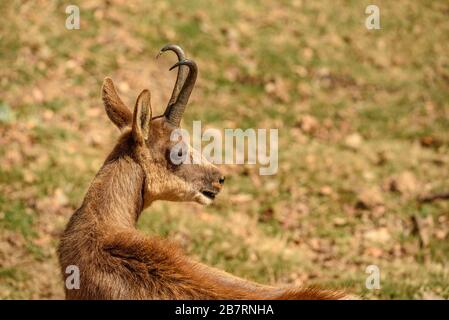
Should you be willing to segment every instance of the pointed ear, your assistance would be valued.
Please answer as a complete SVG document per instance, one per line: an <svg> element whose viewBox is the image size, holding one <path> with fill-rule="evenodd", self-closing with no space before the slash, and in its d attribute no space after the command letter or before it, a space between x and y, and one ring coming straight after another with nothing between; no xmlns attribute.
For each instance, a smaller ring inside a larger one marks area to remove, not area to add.
<svg viewBox="0 0 449 320"><path fill-rule="evenodd" d="M106 112L110 120L121 130L127 126L131 125L132 121L132 115L129 109L122 101L118 95L111 79L107 77L103 80L102 93L102 97Z"/></svg>
<svg viewBox="0 0 449 320"><path fill-rule="evenodd" d="M151 97L149 90L143 90L138 97L136 103L133 116L132 132L134 138L137 143L142 144L148 139L149 133L150 124L152 116L151 101L150 103Z"/></svg>

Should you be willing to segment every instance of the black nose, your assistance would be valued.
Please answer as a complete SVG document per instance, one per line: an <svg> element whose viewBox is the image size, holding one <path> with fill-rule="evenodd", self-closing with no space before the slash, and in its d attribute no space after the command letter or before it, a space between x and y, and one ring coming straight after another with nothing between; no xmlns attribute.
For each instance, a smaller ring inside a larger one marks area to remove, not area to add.
<svg viewBox="0 0 449 320"><path fill-rule="evenodd" d="M219 182L222 186L223 185L225 181L225 177L223 176L219 178Z"/></svg>

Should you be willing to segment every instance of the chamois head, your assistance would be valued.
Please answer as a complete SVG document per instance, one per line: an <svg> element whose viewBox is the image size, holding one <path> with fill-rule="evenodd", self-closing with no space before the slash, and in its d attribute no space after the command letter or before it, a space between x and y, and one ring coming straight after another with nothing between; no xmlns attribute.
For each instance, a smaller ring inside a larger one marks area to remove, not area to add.
<svg viewBox="0 0 449 320"><path fill-rule="evenodd" d="M114 124L123 132L118 144L126 144L129 148L118 148L128 150L145 172L145 182L144 201L147 207L153 200L187 201L193 201L203 204L210 204L221 189L224 182L224 178L218 168L208 161L189 145L183 142L179 133L180 123L190 95L195 84L198 70L195 61L185 59L183 50L175 45L166 45L159 54L167 50L174 51L178 57L178 62L169 69L178 68L178 76L170 100L163 115L152 118L152 111L150 101L150 92L146 90L142 91L136 101L133 114L122 101L118 95L111 79L107 78L103 82L102 95L107 115Z"/></svg>

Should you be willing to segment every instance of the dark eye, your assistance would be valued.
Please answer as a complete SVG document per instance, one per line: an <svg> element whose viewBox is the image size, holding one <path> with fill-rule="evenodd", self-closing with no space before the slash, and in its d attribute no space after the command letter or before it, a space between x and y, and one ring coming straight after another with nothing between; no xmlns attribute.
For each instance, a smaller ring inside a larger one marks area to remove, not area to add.
<svg viewBox="0 0 449 320"><path fill-rule="evenodd" d="M188 151L187 145L183 142L178 142L178 143L174 145L171 149L169 153L169 159L172 164L177 165L184 163L187 157Z"/></svg>

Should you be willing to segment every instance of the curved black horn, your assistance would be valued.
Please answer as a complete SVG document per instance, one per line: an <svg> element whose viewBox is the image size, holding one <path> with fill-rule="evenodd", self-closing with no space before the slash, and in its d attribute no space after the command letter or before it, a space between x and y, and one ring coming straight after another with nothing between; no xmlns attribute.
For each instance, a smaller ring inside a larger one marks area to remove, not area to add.
<svg viewBox="0 0 449 320"><path fill-rule="evenodd" d="M187 67L183 67L178 68L178 72L176 82L166 109L165 114L169 113L169 110L174 103L175 103L187 75ZM164 51L171 51L175 52L179 61L185 60L185 55L183 49L177 45L170 44L163 47L158 54L157 59Z"/></svg>
<svg viewBox="0 0 449 320"><path fill-rule="evenodd" d="M196 81L198 70L196 63L192 60L182 60L184 61L179 61L169 69L171 70L177 67L187 66L189 68L189 72L187 77L180 91L175 103L171 105L166 111L165 115L168 121L175 126L179 127L183 114Z"/></svg>

